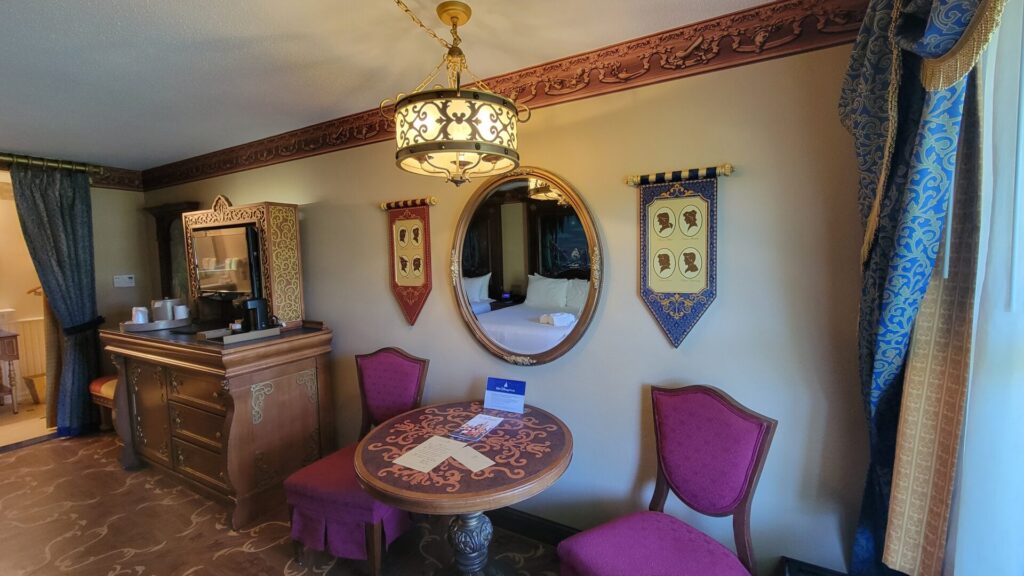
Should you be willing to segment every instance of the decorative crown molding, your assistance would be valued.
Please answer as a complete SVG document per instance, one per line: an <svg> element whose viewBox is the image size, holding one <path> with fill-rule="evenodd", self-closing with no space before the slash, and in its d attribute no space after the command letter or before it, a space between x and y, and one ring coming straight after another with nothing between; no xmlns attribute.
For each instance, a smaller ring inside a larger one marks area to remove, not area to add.
<svg viewBox="0 0 1024 576"><path fill-rule="evenodd" d="M95 174L91 176L91 186L95 187L117 189L142 192L144 191L143 182L143 172L139 171L120 168L104 167L102 174Z"/></svg>
<svg viewBox="0 0 1024 576"><path fill-rule="evenodd" d="M867 0L783 0L632 40L495 77L485 80L492 89L532 108L539 108L599 95L852 42L858 32L866 10ZM394 137L394 126L376 108L252 142L142 171L142 184L147 191L383 141Z"/></svg>

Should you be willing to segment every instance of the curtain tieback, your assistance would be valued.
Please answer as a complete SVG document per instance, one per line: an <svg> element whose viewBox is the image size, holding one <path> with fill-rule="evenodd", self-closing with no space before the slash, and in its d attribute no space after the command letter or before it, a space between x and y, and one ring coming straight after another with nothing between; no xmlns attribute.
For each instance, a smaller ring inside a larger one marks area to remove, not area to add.
<svg viewBox="0 0 1024 576"><path fill-rule="evenodd" d="M70 336L91 330L96 328L105 322L105 318L102 316L98 316L95 318L83 323L65 328L61 329L65 336Z"/></svg>

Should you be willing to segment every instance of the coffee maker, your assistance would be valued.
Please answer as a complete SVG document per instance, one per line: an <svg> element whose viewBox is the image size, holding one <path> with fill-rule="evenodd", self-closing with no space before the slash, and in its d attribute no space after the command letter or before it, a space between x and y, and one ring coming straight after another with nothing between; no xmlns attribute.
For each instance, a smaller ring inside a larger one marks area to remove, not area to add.
<svg viewBox="0 0 1024 576"><path fill-rule="evenodd" d="M271 327L271 319L268 312L267 304L267 300L263 298L250 298L242 302L243 314L243 331L264 330Z"/></svg>

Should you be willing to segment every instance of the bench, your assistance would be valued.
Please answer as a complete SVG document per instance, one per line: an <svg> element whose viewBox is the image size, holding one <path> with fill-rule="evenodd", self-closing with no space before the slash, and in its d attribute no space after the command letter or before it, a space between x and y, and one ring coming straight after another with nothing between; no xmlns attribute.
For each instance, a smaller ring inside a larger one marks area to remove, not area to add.
<svg viewBox="0 0 1024 576"><path fill-rule="evenodd" d="M99 407L101 419L100 430L105 431L112 429L114 404L114 395L117 383L117 376L102 376L95 379L90 383L89 388L92 398L93 403Z"/></svg>

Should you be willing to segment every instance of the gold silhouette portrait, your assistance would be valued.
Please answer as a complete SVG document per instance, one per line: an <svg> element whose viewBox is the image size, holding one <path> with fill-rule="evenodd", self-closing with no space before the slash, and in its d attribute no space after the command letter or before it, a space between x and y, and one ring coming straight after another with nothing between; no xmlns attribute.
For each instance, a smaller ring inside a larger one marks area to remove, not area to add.
<svg viewBox="0 0 1024 576"><path fill-rule="evenodd" d="M419 256L415 256L412 261L412 271L415 276L420 276L422 273L422 258ZM417 228L413 231L418 230Z"/></svg>
<svg viewBox="0 0 1024 576"><path fill-rule="evenodd" d="M680 273L684 278L691 279L700 274L703 263L700 253L695 248L688 248L680 254Z"/></svg>
<svg viewBox="0 0 1024 576"><path fill-rule="evenodd" d="M408 276L409 272L409 259L405 256L399 256L399 261L400 273L404 276Z"/></svg>
<svg viewBox="0 0 1024 576"><path fill-rule="evenodd" d="M408 230L403 227L398 229L398 241L399 245L403 247L407 245L408 241Z"/></svg>
<svg viewBox="0 0 1024 576"><path fill-rule="evenodd" d="M674 273L676 265L672 252L667 249L661 249L655 254L653 263L654 271L660 278L668 278Z"/></svg>
<svg viewBox="0 0 1024 576"><path fill-rule="evenodd" d="M421 242L420 235L421 237L421 231L419 226L414 226L412 229L412 244L415 246L419 246Z"/></svg>
<svg viewBox="0 0 1024 576"><path fill-rule="evenodd" d="M703 225L703 214L699 207L695 205L690 205L683 208L679 215L682 223L680 229L683 234L688 237L693 237L702 231Z"/></svg>
<svg viewBox="0 0 1024 576"><path fill-rule="evenodd" d="M684 261L684 267L685 265L684 273L691 272L698 272L699 270L696 264L696 253L691 252L683 253Z"/></svg>
<svg viewBox="0 0 1024 576"><path fill-rule="evenodd" d="M660 237L665 238L669 236L674 232L676 227L675 222L675 215L673 211L667 208L662 208L655 213L654 229L656 234Z"/></svg>
<svg viewBox="0 0 1024 576"><path fill-rule="evenodd" d="M691 208L683 212L684 223L686 224L688 231L693 228L698 226L697 219L697 213L696 209Z"/></svg>

